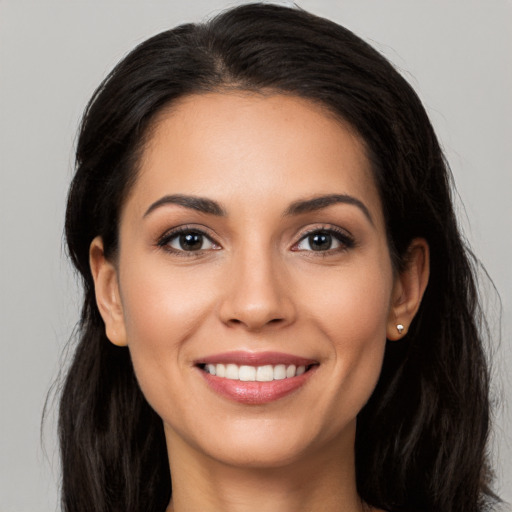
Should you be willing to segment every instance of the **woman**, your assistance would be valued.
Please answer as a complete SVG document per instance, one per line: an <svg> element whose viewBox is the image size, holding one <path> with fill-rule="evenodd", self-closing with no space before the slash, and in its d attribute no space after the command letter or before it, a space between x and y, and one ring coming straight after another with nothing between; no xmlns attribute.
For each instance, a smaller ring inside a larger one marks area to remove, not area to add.
<svg viewBox="0 0 512 512"><path fill-rule="evenodd" d="M204 25L185 25L151 38L126 57L97 90L85 113L77 149L77 170L69 195L65 230L70 254L85 283L79 344L62 393L60 424L64 510L175 511L326 510L480 511L491 496L485 450L488 431L488 373L478 325L479 310L471 261L458 232L450 195L450 176L428 118L415 93L384 58L346 29L297 9L255 4L230 10Z"/></svg>

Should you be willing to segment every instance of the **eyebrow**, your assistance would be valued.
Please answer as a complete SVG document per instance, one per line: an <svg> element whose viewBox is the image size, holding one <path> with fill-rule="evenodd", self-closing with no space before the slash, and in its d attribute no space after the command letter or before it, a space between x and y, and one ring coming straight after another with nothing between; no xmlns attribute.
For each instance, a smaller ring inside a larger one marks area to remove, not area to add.
<svg viewBox="0 0 512 512"><path fill-rule="evenodd" d="M292 216L319 210L335 204L341 203L355 206L359 208L371 223L373 226L374 222L373 219L368 209L364 203L358 199L352 196L343 194L332 194L328 195L324 195L305 200L301 200L293 202L284 213L284 216Z"/></svg>
<svg viewBox="0 0 512 512"><path fill-rule="evenodd" d="M314 197L306 200L299 200L292 203L283 214L283 216L292 216L324 209L334 204L348 204L358 207L368 219L373 226L374 222L368 209L364 203L358 199L352 196L343 194L331 194ZM227 216L226 212L219 203L208 198L178 194L173 195L167 195L159 199L150 205L142 217L147 216L156 209L164 205L173 204L198 211L202 213L218 216Z"/></svg>
<svg viewBox="0 0 512 512"><path fill-rule="evenodd" d="M202 213L220 216L225 216L226 214L225 210L216 202L210 199L192 196L177 194L175 195L167 195L163 197L151 204L144 214L143 218L147 216L154 210L164 205L170 204L174 204L198 211Z"/></svg>

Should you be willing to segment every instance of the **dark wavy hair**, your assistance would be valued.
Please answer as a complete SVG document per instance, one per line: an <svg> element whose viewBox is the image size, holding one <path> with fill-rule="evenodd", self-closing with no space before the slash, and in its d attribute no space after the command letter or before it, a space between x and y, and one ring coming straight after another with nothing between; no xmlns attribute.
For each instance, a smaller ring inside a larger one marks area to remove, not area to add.
<svg viewBox="0 0 512 512"><path fill-rule="evenodd" d="M64 512L118 512L165 511L172 492L162 421L143 397L135 377L128 348L111 345L95 302L94 285L89 265L89 245L95 236L102 236L107 257L113 257L117 249L119 214L123 201L136 179L141 155L157 114L183 95L236 90L291 94L318 103L351 125L364 140L382 201L393 265L397 271L404 268L408 245L414 237L425 237L431 250L430 280L420 308L404 340L388 344L378 386L357 419L356 472L358 493L367 504L391 511L471 512L484 510L490 492L486 448L489 426L489 371L483 347L481 321L473 259L460 234L452 205L451 175L424 108L414 91L385 58L346 28L301 10L266 4L250 4L231 9L203 24L186 24L157 35L139 45L120 62L97 89L85 111L77 144L76 171L69 193L65 229L69 254L83 280L84 300L78 332L78 344L61 393L59 427L62 464L62 503Z"/></svg>

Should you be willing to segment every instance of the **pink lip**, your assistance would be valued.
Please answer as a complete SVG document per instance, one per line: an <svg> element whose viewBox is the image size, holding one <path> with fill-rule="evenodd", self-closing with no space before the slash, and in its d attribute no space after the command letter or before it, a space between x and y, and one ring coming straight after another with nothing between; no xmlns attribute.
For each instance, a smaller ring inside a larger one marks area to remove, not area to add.
<svg viewBox="0 0 512 512"><path fill-rule="evenodd" d="M255 366L274 365L283 364L288 365L305 366L318 364L318 361L283 353L273 352L263 352L233 351L224 353L212 355L199 359L194 362L196 365L205 364L230 364Z"/></svg>
<svg viewBox="0 0 512 512"><path fill-rule="evenodd" d="M318 361L313 360L287 354L272 352L253 353L240 351L214 355L197 360L196 364L207 384L213 391L228 399L244 404L257 405L272 402L289 395L303 386L315 372L318 367ZM311 366L306 372L299 376L267 382L249 382L229 379L212 375L203 370L200 366L205 364L229 364L259 366L280 364L302 366Z"/></svg>

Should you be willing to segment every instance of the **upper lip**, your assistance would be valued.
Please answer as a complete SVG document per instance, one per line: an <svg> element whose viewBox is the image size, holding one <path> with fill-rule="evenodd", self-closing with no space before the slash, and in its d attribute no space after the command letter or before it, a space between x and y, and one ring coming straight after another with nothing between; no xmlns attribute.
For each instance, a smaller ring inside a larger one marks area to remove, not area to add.
<svg viewBox="0 0 512 512"><path fill-rule="evenodd" d="M235 364L239 366L244 365L253 366L276 365L281 364L288 365L305 366L318 364L318 361L311 359L289 354L277 352L260 352L238 351L229 352L211 355L198 359L194 362L196 365L213 364Z"/></svg>

